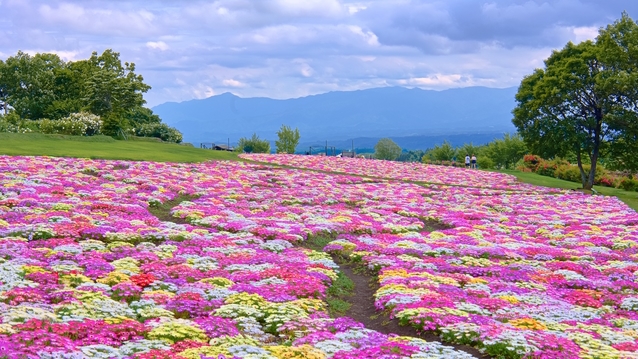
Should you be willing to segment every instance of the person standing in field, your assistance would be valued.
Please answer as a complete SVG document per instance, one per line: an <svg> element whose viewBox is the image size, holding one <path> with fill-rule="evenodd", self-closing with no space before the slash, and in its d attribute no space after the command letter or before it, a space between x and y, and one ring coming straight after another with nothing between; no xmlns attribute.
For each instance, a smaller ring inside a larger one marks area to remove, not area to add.
<svg viewBox="0 0 638 359"><path fill-rule="evenodd" d="M471 168L476 169L477 167L477 159L475 155L473 154L472 153L471 162Z"/></svg>
<svg viewBox="0 0 638 359"><path fill-rule="evenodd" d="M466 154L465 159L465 166L466 168L470 168L470 158L469 154Z"/></svg>

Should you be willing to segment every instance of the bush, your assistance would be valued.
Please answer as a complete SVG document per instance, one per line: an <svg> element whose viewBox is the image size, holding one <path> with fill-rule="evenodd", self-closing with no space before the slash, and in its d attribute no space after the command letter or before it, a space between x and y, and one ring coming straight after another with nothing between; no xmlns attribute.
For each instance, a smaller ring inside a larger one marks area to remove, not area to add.
<svg viewBox="0 0 638 359"><path fill-rule="evenodd" d="M623 189L627 191L638 191L638 180L633 179L629 178L623 178L619 183L618 187Z"/></svg>
<svg viewBox="0 0 638 359"><path fill-rule="evenodd" d="M491 158L483 156L477 158L477 162L478 168L483 169L492 169L495 167L495 163L494 162Z"/></svg>
<svg viewBox="0 0 638 359"><path fill-rule="evenodd" d="M68 116L59 120L42 119L37 121L39 125L39 129L42 133L49 134L60 134L80 136L91 136L101 134L102 122L99 116L88 113L73 113Z"/></svg>
<svg viewBox="0 0 638 359"><path fill-rule="evenodd" d="M555 177L555 172L558 167L565 166L570 166L569 162L563 159L558 158L553 160L548 161L541 159L539 163L536 166L536 173L546 176Z"/></svg>
<svg viewBox="0 0 638 359"><path fill-rule="evenodd" d="M523 158L523 166L528 169L529 169L535 173L537 169L540 164L543 160L540 156L534 155L525 155Z"/></svg>
<svg viewBox="0 0 638 359"><path fill-rule="evenodd" d="M577 166L573 166L569 164L565 164L558 166L555 170L555 177L561 179L573 182L582 182L580 171ZM589 166L582 166L586 173L589 171Z"/></svg>
<svg viewBox="0 0 638 359"><path fill-rule="evenodd" d="M13 111L4 116L0 116L0 132L19 133L27 133L37 131L37 123L34 121L26 120L22 120L18 114Z"/></svg>
<svg viewBox="0 0 638 359"><path fill-rule="evenodd" d="M142 137L151 137L158 138L166 142L181 143L183 139L182 133L178 131L178 130L163 123L149 123L140 125L135 131L136 135Z"/></svg>

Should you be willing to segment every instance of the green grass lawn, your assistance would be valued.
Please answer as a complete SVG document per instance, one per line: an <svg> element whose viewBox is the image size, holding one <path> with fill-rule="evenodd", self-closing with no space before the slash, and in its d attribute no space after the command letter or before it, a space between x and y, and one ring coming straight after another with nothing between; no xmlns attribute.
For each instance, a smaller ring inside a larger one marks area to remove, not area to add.
<svg viewBox="0 0 638 359"><path fill-rule="evenodd" d="M36 133L23 134L5 133L0 133L0 155L22 155L89 158L171 162L199 162L209 160L238 160L237 154L232 152L208 150L181 145L160 142L149 140L139 140L119 141L107 136L94 136L90 137L55 135L48 135Z"/></svg>
<svg viewBox="0 0 638 359"><path fill-rule="evenodd" d="M523 172L515 170L503 170L499 172L510 174L515 176L522 182L548 187L567 189L576 189L582 186L580 183L576 183L528 172ZM599 186L594 186L594 189L600 194L610 196L616 196L634 210L638 211L638 192L626 191L621 189Z"/></svg>

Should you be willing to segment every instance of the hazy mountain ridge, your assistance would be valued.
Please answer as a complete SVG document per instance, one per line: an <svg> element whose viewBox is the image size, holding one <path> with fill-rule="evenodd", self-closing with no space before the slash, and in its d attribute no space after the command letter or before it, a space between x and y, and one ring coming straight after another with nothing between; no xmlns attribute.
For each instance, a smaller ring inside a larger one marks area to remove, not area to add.
<svg viewBox="0 0 638 359"><path fill-rule="evenodd" d="M276 139L276 131L284 124L300 130L302 143L317 141L342 141L354 138L410 137L409 147L414 148L417 137L426 137L462 134L466 137L475 134L494 134L514 131L511 112L515 105L514 96L517 88L498 89L481 87L473 87L436 91L395 87L385 87L365 90L344 92L340 91L292 99L281 100L266 98L243 98L227 93L199 100L192 100L179 103L169 102L157 106L152 109L168 124L182 131L186 142L225 142L229 137L231 142L236 142L239 137L248 137L255 131L260 137L272 140Z"/></svg>

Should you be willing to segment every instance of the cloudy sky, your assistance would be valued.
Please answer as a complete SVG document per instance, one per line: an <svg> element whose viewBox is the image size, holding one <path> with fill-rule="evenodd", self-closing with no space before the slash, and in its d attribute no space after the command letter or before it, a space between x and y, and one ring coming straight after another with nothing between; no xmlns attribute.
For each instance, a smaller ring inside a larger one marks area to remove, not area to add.
<svg viewBox="0 0 638 359"><path fill-rule="evenodd" d="M291 98L337 90L351 90L385 86L402 86L432 89L473 86L504 87L517 86L524 75L539 67L552 49L561 48L569 41L577 42L594 38L599 28L619 18L625 9L635 20L638 16L638 0L553 0L549 1L463 0L229 0L209 1L187 0L77 0L63 1L41 0L0 0L0 57L4 59L20 50L30 53L53 52L68 61L88 58L93 50L101 52L109 48L120 53L123 61L133 62L152 89L145 96L150 107L168 101L182 101L229 92L245 97Z"/></svg>

